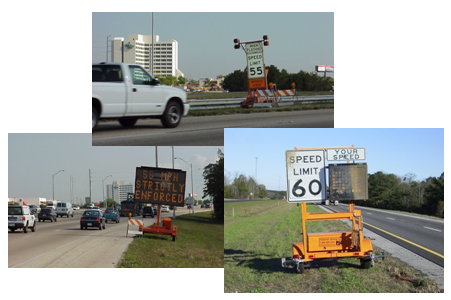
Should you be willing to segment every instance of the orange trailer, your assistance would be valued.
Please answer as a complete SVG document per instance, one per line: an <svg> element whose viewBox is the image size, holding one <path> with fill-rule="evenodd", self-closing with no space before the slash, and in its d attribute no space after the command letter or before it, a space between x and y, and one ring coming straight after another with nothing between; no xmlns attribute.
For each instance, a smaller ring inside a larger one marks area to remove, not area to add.
<svg viewBox="0 0 451 300"><path fill-rule="evenodd" d="M145 226L140 226L139 230L145 233L158 234L169 235L173 238L171 240L175 242L177 234L177 226L172 226L172 219L170 218L163 218L162 225L161 227L160 218L161 205L159 203L158 208L157 217L157 221L152 225L148 228L143 227Z"/></svg>
<svg viewBox="0 0 451 300"><path fill-rule="evenodd" d="M374 262L374 258L384 257L384 254L378 255L373 255L373 248L370 239L363 236L363 228L361 210L355 210L353 202L349 204L349 212L323 213L308 213L305 202L300 204L301 208L302 228L302 242L293 243L292 250L293 255L292 258L282 258L282 266L285 267L290 264L296 266L296 273L304 273L304 266L314 260L319 259L324 259L350 257L360 259L361 265L364 269L368 269ZM307 233L306 228L306 221L313 221L337 220L340 219L346 219L352 221L352 232Z"/></svg>

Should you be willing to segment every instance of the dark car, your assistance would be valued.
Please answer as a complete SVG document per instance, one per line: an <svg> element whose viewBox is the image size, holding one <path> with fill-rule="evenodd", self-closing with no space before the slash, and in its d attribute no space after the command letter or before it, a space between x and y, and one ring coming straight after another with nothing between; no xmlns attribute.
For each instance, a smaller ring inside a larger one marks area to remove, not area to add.
<svg viewBox="0 0 451 300"><path fill-rule="evenodd" d="M97 209L88 209L90 210L85 210L85 211L80 219L80 229L82 229L90 227L97 227L100 231L102 228L105 229L105 218L101 211Z"/></svg>
<svg viewBox="0 0 451 300"><path fill-rule="evenodd" d="M36 214L38 210L38 207L35 205L28 205L32 214Z"/></svg>
<svg viewBox="0 0 451 300"><path fill-rule="evenodd" d="M208 202L206 205L205 203L205 208L211 208L210 204Z"/></svg>
<svg viewBox="0 0 451 300"><path fill-rule="evenodd" d="M110 207L106 209L104 215L105 219L105 223L106 223L110 220L115 222L118 223L120 222L120 217L118 211L113 209L114 208Z"/></svg>
<svg viewBox="0 0 451 300"><path fill-rule="evenodd" d="M57 216L55 211L51 208L42 208L40 212L38 213L38 217L39 223L42 219L42 221L49 220L52 222L54 221L57 222Z"/></svg>
<svg viewBox="0 0 451 300"><path fill-rule="evenodd" d="M142 215L144 219L147 216L151 216L153 219L154 215L154 212L153 207L149 206L145 206L143 209Z"/></svg>

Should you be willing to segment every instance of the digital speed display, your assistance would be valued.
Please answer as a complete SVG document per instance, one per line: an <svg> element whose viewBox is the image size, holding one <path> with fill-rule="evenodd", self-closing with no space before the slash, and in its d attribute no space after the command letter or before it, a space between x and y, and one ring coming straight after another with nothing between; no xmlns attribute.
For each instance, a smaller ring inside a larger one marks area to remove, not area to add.
<svg viewBox="0 0 451 300"><path fill-rule="evenodd" d="M367 167L366 163L359 163L357 164L329 164L329 174L330 196L330 201L353 200L368 200L368 182Z"/></svg>

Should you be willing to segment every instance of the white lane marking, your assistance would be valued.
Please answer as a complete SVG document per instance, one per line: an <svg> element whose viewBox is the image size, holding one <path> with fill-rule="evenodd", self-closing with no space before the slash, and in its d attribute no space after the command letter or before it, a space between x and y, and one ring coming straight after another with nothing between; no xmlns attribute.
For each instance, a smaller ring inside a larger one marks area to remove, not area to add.
<svg viewBox="0 0 451 300"><path fill-rule="evenodd" d="M423 227L423 228L432 230L440 232L443 232L440 230L428 227Z"/></svg>
<svg viewBox="0 0 451 300"><path fill-rule="evenodd" d="M386 218L392 220L396 220L393 218L386 217Z"/></svg>
<svg viewBox="0 0 451 300"><path fill-rule="evenodd" d="M373 214L368 212L367 212L367 214Z"/></svg>

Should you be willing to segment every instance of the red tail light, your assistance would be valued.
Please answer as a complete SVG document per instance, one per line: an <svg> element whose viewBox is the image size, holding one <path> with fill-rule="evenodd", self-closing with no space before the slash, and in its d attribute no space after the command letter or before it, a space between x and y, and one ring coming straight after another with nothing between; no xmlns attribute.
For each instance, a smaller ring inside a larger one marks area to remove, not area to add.
<svg viewBox="0 0 451 300"><path fill-rule="evenodd" d="M293 255L293 259L298 259L301 257L298 255Z"/></svg>
<svg viewBox="0 0 451 300"><path fill-rule="evenodd" d="M81 217L80 220L81 222L83 219L83 217Z"/></svg>
<svg viewBox="0 0 451 300"><path fill-rule="evenodd" d="M100 221L100 218L95 219L98 221Z"/></svg>

